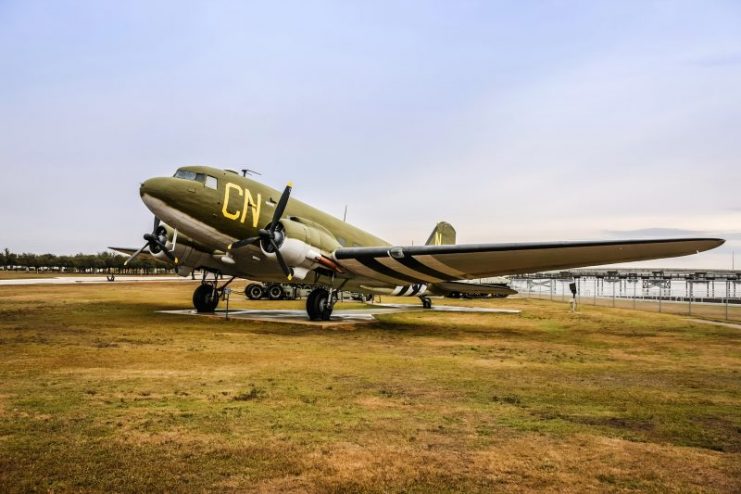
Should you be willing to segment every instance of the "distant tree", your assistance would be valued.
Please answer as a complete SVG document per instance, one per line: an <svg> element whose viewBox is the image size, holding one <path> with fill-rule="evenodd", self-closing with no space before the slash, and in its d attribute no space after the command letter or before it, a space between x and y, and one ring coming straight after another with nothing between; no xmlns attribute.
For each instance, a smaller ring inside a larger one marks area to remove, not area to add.
<svg viewBox="0 0 741 494"><path fill-rule="evenodd" d="M43 267L50 268L57 267L57 256L50 253L39 255L37 257L38 266Z"/></svg>
<svg viewBox="0 0 741 494"><path fill-rule="evenodd" d="M50 253L38 254L25 252L17 255L6 248L0 252L0 266L13 266L18 265L37 270L41 268L63 268L70 271L83 272L90 270L105 270L109 272L124 268L124 263L129 257L118 254L104 251L96 254L89 254L79 253L72 256L66 255L59 256ZM164 264L151 258L141 256L129 263L125 268L135 270L142 270L150 272L168 268Z"/></svg>
<svg viewBox="0 0 741 494"><path fill-rule="evenodd" d="M7 248L4 249L5 265L8 266L12 266L17 265L17 255L13 253Z"/></svg>

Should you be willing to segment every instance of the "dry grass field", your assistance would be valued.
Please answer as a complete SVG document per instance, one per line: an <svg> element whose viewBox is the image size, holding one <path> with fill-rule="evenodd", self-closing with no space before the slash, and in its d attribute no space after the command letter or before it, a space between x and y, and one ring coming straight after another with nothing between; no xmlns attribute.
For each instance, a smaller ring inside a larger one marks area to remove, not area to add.
<svg viewBox="0 0 741 494"><path fill-rule="evenodd" d="M589 306L572 315L564 303L519 299L452 303L523 309L520 315L419 312L385 315L376 323L331 330L302 325L202 318L156 313L160 309L188 308L193 285L187 283L125 284L0 287L0 492L148 492L223 491L292 492L630 492L741 492L741 333L739 329L691 322L677 316ZM301 302L233 302L233 307L299 307Z"/></svg>

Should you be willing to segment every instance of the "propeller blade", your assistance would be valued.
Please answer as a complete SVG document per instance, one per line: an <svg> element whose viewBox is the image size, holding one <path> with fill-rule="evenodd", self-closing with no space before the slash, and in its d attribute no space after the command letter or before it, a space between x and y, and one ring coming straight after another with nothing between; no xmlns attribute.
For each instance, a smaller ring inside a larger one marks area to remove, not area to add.
<svg viewBox="0 0 741 494"><path fill-rule="evenodd" d="M150 246L152 242L153 243L160 247L161 251L165 254L167 258L175 264L178 264L179 262L178 258L169 250L168 250L166 245L162 242L161 242L159 238L152 234L145 234L145 239L149 240Z"/></svg>
<svg viewBox="0 0 741 494"><path fill-rule="evenodd" d="M125 260L123 265L126 266L132 261L140 254L144 251L144 249L148 247L149 243L145 243L145 244L127 259Z"/></svg>
<svg viewBox="0 0 741 494"><path fill-rule="evenodd" d="M160 219L156 216L154 216L154 223L152 231L153 235L157 230L160 224Z"/></svg>
<svg viewBox="0 0 741 494"><path fill-rule="evenodd" d="M272 233L274 233L279 223L279 221L282 217L290 195L292 188L292 184L290 181L285 188L283 193L280 198L275 210L269 230Z"/></svg>
<svg viewBox="0 0 741 494"><path fill-rule="evenodd" d="M282 256L274 239L271 238L270 241L276 255L276 257L285 275L287 276L288 280L291 280L293 272L291 268L287 266Z"/></svg>
<svg viewBox="0 0 741 494"><path fill-rule="evenodd" d="M227 250L231 250L240 248L247 245L257 243L260 239L259 235L258 237L250 237L249 238L240 240L229 245Z"/></svg>

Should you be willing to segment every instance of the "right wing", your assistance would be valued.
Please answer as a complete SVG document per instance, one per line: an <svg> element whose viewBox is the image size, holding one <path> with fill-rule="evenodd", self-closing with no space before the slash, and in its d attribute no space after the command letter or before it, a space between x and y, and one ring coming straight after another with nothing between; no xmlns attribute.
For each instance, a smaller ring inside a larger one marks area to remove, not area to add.
<svg viewBox="0 0 741 494"><path fill-rule="evenodd" d="M334 257L342 267L357 275L391 284L400 285L412 283L433 283L452 280L485 278L489 277L635 261L639 261L689 255L714 248L724 243L723 239L707 238L678 239L537 243L446 245L362 247L341 248L335 251Z"/></svg>

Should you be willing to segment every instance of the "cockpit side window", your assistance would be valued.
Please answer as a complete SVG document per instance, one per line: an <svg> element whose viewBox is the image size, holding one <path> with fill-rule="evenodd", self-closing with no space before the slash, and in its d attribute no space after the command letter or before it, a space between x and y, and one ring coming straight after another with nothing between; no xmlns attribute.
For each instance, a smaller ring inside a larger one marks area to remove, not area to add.
<svg viewBox="0 0 741 494"><path fill-rule="evenodd" d="M218 189L218 179L212 176L208 175L206 177L205 183L206 187L216 190Z"/></svg>

